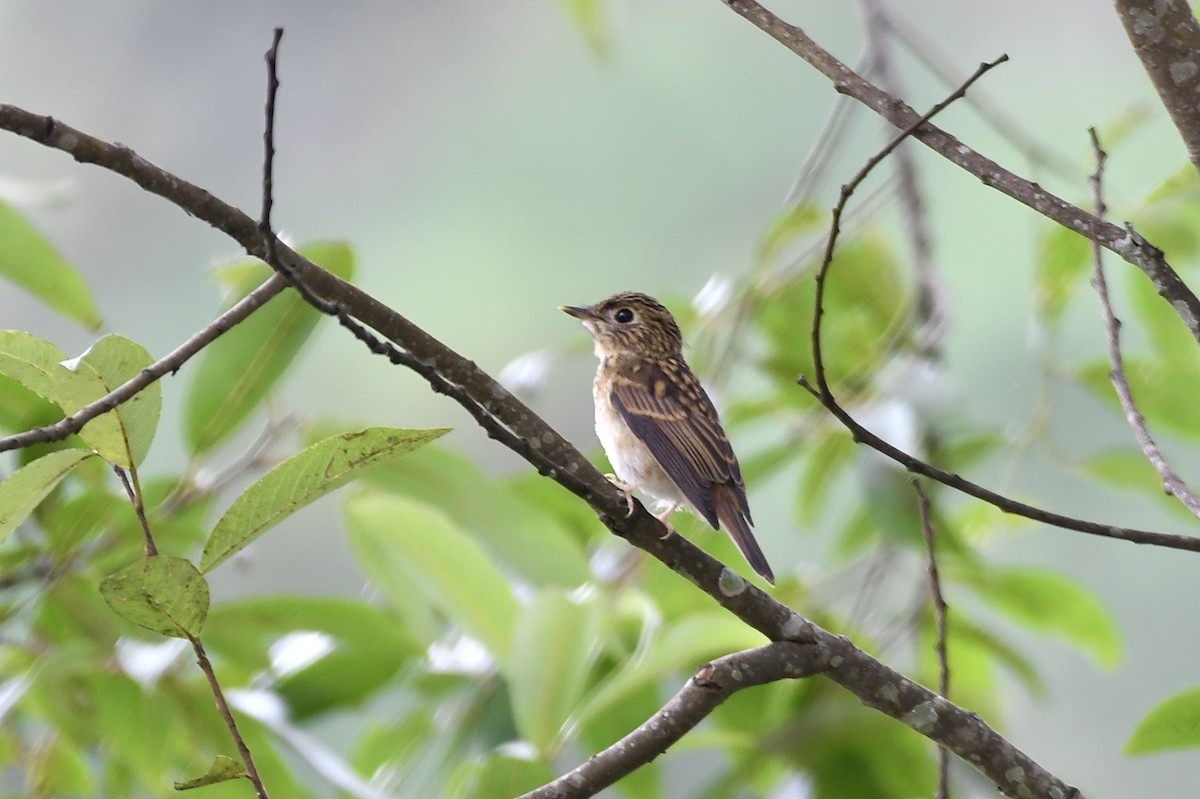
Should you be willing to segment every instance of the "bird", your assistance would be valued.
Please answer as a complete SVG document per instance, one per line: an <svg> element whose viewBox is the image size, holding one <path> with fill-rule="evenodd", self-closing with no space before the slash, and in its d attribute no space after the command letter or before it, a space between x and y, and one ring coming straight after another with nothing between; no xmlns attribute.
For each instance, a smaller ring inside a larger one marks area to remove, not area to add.
<svg viewBox="0 0 1200 799"><path fill-rule="evenodd" d="M637 292L622 292L590 306L560 306L560 310L580 320L591 335L599 363L593 386L596 433L615 472L614 484L624 492L630 513L634 510L632 492L640 490L657 500L664 509L654 515L671 530L668 519L677 508L685 507L715 529L725 528L752 569L774 586L775 576L752 532L752 520L740 466L713 403L683 357L683 340L679 325L669 310L653 297Z"/></svg>

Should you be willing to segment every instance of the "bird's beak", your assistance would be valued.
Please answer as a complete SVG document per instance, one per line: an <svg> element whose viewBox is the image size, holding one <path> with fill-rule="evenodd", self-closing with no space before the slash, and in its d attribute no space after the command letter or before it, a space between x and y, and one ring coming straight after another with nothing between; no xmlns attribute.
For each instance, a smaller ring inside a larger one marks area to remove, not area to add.
<svg viewBox="0 0 1200 799"><path fill-rule="evenodd" d="M583 321L587 321L594 320L598 318L592 309L588 307L574 306L565 306L560 306L560 310L567 314Z"/></svg>

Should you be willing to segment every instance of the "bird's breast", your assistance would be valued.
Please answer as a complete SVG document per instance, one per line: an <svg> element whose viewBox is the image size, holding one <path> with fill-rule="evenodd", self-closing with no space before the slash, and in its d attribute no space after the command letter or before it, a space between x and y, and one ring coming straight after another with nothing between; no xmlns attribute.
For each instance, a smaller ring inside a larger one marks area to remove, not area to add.
<svg viewBox="0 0 1200 799"><path fill-rule="evenodd" d="M608 388L598 382L594 388L595 424L596 433L617 476L621 481L637 488L665 503L681 502L685 500L680 490L667 475L644 442L636 436L612 403Z"/></svg>

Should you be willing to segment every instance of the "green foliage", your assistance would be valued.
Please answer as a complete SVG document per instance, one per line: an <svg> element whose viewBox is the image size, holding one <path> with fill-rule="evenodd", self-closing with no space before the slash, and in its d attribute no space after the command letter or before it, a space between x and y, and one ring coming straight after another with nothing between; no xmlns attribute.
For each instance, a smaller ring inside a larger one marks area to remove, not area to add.
<svg viewBox="0 0 1200 799"><path fill-rule="evenodd" d="M1091 242L1070 229L1060 226L1053 226L1041 237L1036 262L1036 294L1037 310L1044 317L1056 322L1083 278L1088 274L1091 264Z"/></svg>
<svg viewBox="0 0 1200 799"><path fill-rule="evenodd" d="M1142 755L1175 749L1200 747L1200 688L1191 688L1168 697L1148 713L1137 726L1125 747L1125 753L1132 755Z"/></svg>
<svg viewBox="0 0 1200 799"><path fill-rule="evenodd" d="M8 538L70 471L95 453L84 450L67 449L50 453L24 466L0 484L0 543Z"/></svg>
<svg viewBox="0 0 1200 799"><path fill-rule="evenodd" d="M1092 658L1098 665L1108 668L1116 667L1121 655L1120 637L1111 615L1094 595L1082 585L1058 573L1036 568L990 568L984 574L975 569L955 578L971 588L994 608L1018 624L1041 633L1060 637Z"/></svg>
<svg viewBox="0 0 1200 799"><path fill-rule="evenodd" d="M448 428L433 430L405 430L389 428L370 428L336 435L319 442L274 468L242 493L217 524L205 545L201 558L201 568L207 572L243 548L279 521L328 493L358 477L363 471L385 464L401 457L448 432Z"/></svg>
<svg viewBox="0 0 1200 799"><path fill-rule="evenodd" d="M436 611L469 632L502 661L507 663L518 605L508 581L479 544L463 532L448 516L430 505L399 496L371 492L355 497L347 504L347 524L350 541L366 572L402 613L419 604L423 620ZM430 627L422 637L432 637L436 627Z"/></svg>
<svg viewBox="0 0 1200 799"><path fill-rule="evenodd" d="M124 618L148 630L164 635L193 640L200 636L209 608L209 589L204 578L191 562L177 557L153 556L144 559L104 579L99 586L101 595L111 608Z"/></svg>
<svg viewBox="0 0 1200 799"><path fill-rule="evenodd" d="M602 56L608 53L612 45L611 36L604 15L603 2L599 0L559 0L561 5L595 54Z"/></svg>
<svg viewBox="0 0 1200 799"><path fill-rule="evenodd" d="M185 402L185 437L192 453L207 453L238 429L262 403L300 352L320 318L320 313L307 304L294 290L288 290L274 297L248 319L220 337L204 350L192 372L191 386ZM339 243L322 243L300 248L301 254L339 277L350 279L353 275L353 258L349 246ZM225 272L233 277L229 306L247 295L271 275L270 268L258 262L242 262L225 267Z"/></svg>
<svg viewBox="0 0 1200 799"><path fill-rule="evenodd" d="M18 285L56 311L94 330L101 325L100 316L87 285L80 275L35 228L31 223L5 203L0 202L0 275Z"/></svg>
<svg viewBox="0 0 1200 799"><path fill-rule="evenodd" d="M229 757L222 755L218 755L208 770L202 776L182 782L177 781L173 784L176 790L181 791L215 784L235 779L246 777L247 773L245 767L239 762Z"/></svg>

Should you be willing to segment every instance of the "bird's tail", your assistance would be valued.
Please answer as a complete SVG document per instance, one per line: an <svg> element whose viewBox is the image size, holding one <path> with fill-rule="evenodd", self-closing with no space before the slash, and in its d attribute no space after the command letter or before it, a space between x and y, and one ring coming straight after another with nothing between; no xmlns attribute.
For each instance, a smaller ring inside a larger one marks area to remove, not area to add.
<svg viewBox="0 0 1200 799"><path fill-rule="evenodd" d="M720 524L728 533L750 566L770 584L775 585L775 578L765 556L756 540L750 527L749 513L744 506L744 502L739 502L734 487L725 485L716 485L713 492L715 511Z"/></svg>

